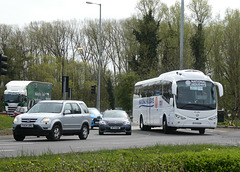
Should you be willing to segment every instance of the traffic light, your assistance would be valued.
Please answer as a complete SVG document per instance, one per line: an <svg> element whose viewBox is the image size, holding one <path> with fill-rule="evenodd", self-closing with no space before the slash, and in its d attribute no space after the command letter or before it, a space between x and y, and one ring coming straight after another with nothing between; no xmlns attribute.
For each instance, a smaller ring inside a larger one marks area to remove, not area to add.
<svg viewBox="0 0 240 172"><path fill-rule="evenodd" d="M6 60L7 62L8 57L1 54L0 55L0 75L6 75L7 73L7 65Z"/></svg>
<svg viewBox="0 0 240 172"><path fill-rule="evenodd" d="M91 88L91 94L95 94L96 92L96 85L92 85Z"/></svg>

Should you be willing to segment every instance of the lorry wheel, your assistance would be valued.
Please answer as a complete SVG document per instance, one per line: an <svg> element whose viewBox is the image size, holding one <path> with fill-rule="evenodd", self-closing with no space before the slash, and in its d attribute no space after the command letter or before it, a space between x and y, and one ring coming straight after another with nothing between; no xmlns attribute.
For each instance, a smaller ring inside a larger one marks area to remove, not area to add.
<svg viewBox="0 0 240 172"><path fill-rule="evenodd" d="M48 136L45 137L49 140L51 140L55 141L60 139L61 135L61 127L58 125L54 125L52 129L52 130Z"/></svg>
<svg viewBox="0 0 240 172"><path fill-rule="evenodd" d="M89 132L89 127L85 124L84 123L80 132L79 137L81 140L86 140L88 136Z"/></svg>
<svg viewBox="0 0 240 172"><path fill-rule="evenodd" d="M14 133L13 132L13 136L16 141L22 141L26 138L25 137L24 135L18 135Z"/></svg>

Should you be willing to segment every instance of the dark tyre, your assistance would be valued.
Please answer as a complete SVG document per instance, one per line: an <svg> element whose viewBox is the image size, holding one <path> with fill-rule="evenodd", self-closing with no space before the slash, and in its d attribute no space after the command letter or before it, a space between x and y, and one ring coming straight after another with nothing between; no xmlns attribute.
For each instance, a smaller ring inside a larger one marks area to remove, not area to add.
<svg viewBox="0 0 240 172"><path fill-rule="evenodd" d="M146 125L145 126L143 122L143 118L141 115L140 120L140 126L139 126L141 130L146 131L152 130L151 129L151 127Z"/></svg>
<svg viewBox="0 0 240 172"><path fill-rule="evenodd" d="M126 135L131 135L131 130L130 132L126 132Z"/></svg>
<svg viewBox="0 0 240 172"><path fill-rule="evenodd" d="M169 134L170 133L170 129L167 124L167 120L164 116L163 123L163 130L164 134Z"/></svg>
<svg viewBox="0 0 240 172"><path fill-rule="evenodd" d="M86 140L88 136L89 132L89 127L85 124L84 123L80 132L79 137L81 140Z"/></svg>
<svg viewBox="0 0 240 172"><path fill-rule="evenodd" d="M16 141L22 141L26 138L25 137L24 135L18 135L14 133L13 132L13 136Z"/></svg>
<svg viewBox="0 0 240 172"><path fill-rule="evenodd" d="M105 133L103 132L102 132L99 128L99 135L103 135Z"/></svg>
<svg viewBox="0 0 240 172"><path fill-rule="evenodd" d="M54 125L54 128L53 126L52 130L48 136L45 137L49 140L51 140L55 141L60 140L61 134L61 127L58 125Z"/></svg>
<svg viewBox="0 0 240 172"><path fill-rule="evenodd" d="M205 133L205 128L201 129L199 129L199 134L202 135Z"/></svg>

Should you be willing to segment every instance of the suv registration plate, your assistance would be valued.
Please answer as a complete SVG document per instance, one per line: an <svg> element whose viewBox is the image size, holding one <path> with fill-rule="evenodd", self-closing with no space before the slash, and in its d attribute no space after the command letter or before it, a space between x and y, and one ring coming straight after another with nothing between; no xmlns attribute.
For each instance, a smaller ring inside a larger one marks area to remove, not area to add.
<svg viewBox="0 0 240 172"><path fill-rule="evenodd" d="M33 124L21 124L21 127L26 128L33 128Z"/></svg>

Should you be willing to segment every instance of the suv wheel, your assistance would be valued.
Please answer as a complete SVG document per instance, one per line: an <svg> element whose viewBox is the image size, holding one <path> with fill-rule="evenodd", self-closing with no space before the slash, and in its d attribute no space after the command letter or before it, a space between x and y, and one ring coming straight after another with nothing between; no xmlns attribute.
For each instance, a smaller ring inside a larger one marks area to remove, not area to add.
<svg viewBox="0 0 240 172"><path fill-rule="evenodd" d="M84 123L80 132L79 137L81 140L86 140L88 136L89 132L89 127L85 124Z"/></svg>
<svg viewBox="0 0 240 172"><path fill-rule="evenodd" d="M53 126L52 130L48 136L46 136L48 140L54 140L55 141L60 139L61 135L61 130L60 126L56 125L54 125L54 128Z"/></svg>
<svg viewBox="0 0 240 172"><path fill-rule="evenodd" d="M14 133L13 132L13 136L16 141L22 141L26 138L25 137L24 135L18 135Z"/></svg>

